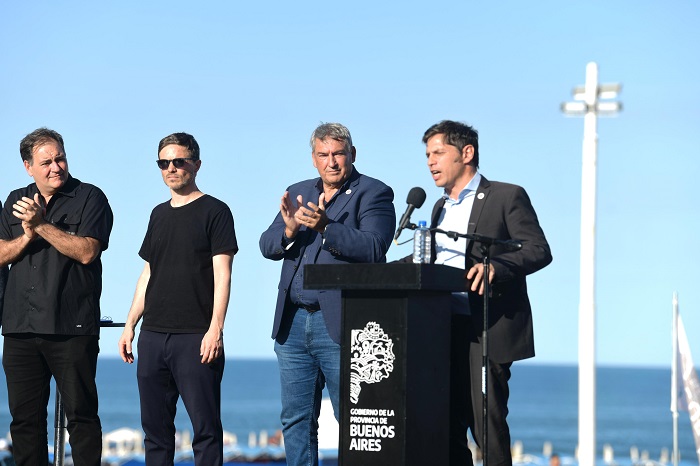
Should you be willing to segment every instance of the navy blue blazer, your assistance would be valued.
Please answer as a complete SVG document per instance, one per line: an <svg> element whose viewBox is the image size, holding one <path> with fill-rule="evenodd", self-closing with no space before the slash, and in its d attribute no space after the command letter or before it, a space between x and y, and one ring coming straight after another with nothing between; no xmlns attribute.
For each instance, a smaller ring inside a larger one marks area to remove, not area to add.
<svg viewBox="0 0 700 466"><path fill-rule="evenodd" d="M392 189L380 181L363 175L354 168L346 188L336 194L334 209L324 235L324 242L314 264L373 263L386 262L386 254L392 240L396 224L396 217L393 201L394 195ZM293 306L288 298L290 285L307 246L312 243L318 233L302 226L289 249L285 249L282 243L285 225L279 212L270 227L262 234L259 243L264 258L283 261L272 333L272 338L276 338L286 314L291 312ZM330 337L340 344L341 332L341 290L319 290L319 302ZM286 189L293 200L300 194L304 202L318 202L320 178L314 178L297 183Z"/></svg>

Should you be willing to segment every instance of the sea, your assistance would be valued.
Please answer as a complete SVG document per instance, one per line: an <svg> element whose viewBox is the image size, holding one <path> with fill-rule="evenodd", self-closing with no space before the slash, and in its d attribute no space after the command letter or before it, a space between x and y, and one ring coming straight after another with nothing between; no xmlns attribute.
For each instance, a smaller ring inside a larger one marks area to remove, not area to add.
<svg viewBox="0 0 700 466"><path fill-rule="evenodd" d="M640 456L647 454L649 459L658 461L666 451L669 456L673 446L673 421L670 409L671 369L652 368L598 367L597 372L597 455L602 458L604 446L609 446L620 464L630 464L630 452L636 450ZM535 364L528 362L513 364L510 388L509 419L512 441L521 444L524 453L545 459L549 450L560 455L564 464L573 462L578 439L578 409L577 405L578 371L576 366ZM236 435L240 442L247 443L251 433L266 431L272 436L280 427L280 385L276 360L227 359L222 386L222 417L224 429ZM123 363L120 359L101 357L98 362L97 382L100 400L100 415L104 433L123 427L140 428L139 400L136 379L136 366ZM679 413L679 447L682 464L688 466L698 464L688 413ZM9 432L10 417L7 407L7 396L4 374L0 370L0 438ZM192 431L184 406L179 402L176 426L179 431ZM54 398L53 391L48 409L49 427L49 443L53 443Z"/></svg>

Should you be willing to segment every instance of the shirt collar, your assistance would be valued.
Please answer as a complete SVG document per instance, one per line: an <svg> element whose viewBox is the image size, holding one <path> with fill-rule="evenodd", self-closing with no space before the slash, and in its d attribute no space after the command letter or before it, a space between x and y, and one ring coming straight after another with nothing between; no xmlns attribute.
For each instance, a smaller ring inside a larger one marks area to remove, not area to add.
<svg viewBox="0 0 700 466"><path fill-rule="evenodd" d="M350 183L351 183L358 179L360 175L357 171L354 166L352 172L350 176L336 192L333 198L335 198L339 193L347 191L349 187ZM319 176L316 183L316 189L318 190L319 194L324 192L323 181ZM326 200L326 203L330 201L331 200Z"/></svg>
<svg viewBox="0 0 700 466"><path fill-rule="evenodd" d="M67 180L65 184L60 188L59 192L63 195L71 197L76 197L76 191L79 185L80 185L80 181L76 179L69 175Z"/></svg>
<svg viewBox="0 0 700 466"><path fill-rule="evenodd" d="M70 175L68 175L68 178L64 184L54 195L59 194L63 196L74 197L76 196L76 191L80 184L80 181L74 178ZM32 193L40 193L35 182L30 189L34 189Z"/></svg>
<svg viewBox="0 0 700 466"><path fill-rule="evenodd" d="M457 204L462 202L470 193L475 192L478 188L482 177L478 171L469 182L460 192L457 200L452 199L447 193L443 193L443 197L446 203Z"/></svg>

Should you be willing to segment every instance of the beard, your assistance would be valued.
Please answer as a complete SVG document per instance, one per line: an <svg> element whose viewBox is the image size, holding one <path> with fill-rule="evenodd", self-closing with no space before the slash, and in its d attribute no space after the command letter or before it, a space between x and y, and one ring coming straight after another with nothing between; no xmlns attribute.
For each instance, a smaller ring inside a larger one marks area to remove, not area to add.
<svg viewBox="0 0 700 466"><path fill-rule="evenodd" d="M186 176L169 176L164 180L166 185L172 190L176 192L185 188L191 185L194 181L194 177L188 173Z"/></svg>

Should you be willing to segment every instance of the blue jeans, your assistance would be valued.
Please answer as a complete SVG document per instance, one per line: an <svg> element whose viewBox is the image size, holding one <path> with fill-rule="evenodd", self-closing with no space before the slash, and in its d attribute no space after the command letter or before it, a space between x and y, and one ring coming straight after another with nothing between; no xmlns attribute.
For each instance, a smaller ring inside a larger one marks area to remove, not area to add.
<svg viewBox="0 0 700 466"><path fill-rule="evenodd" d="M287 464L291 466L318 466L318 423L323 387L327 384L336 419L339 417L339 392L340 346L331 339L327 330L322 311L310 312L304 309L295 309L293 319L279 332L275 344L275 350L278 359L281 383L282 411L281 415Z"/></svg>

